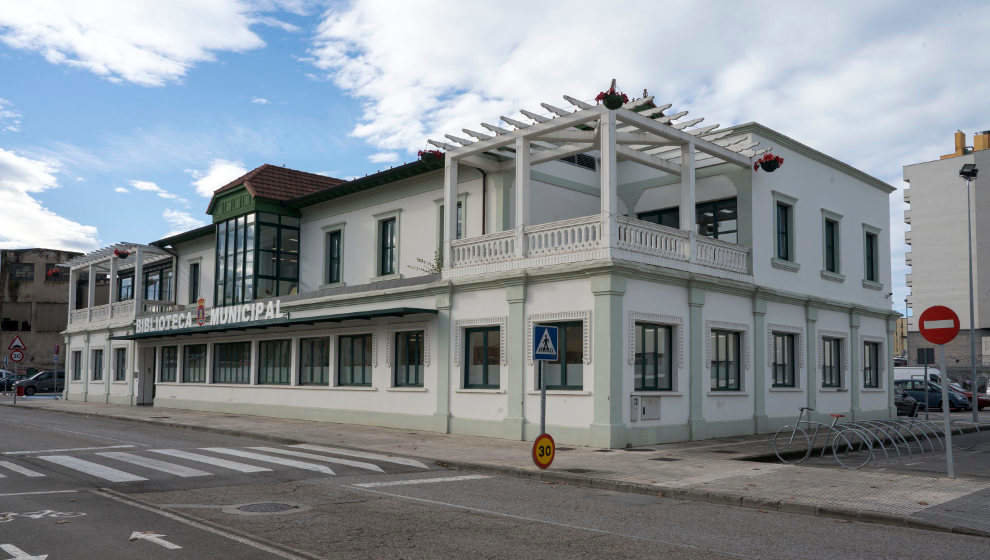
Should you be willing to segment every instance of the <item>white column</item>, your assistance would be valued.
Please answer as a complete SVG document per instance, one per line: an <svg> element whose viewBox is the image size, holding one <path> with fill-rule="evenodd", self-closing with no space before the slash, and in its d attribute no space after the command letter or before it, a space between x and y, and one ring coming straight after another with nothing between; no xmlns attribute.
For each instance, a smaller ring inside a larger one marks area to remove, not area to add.
<svg viewBox="0 0 990 560"><path fill-rule="evenodd" d="M143 274L143 248L139 246L134 255L135 260L134 269L133 289L134 295L133 299L134 303L134 316L136 317L143 312L144 295Z"/></svg>
<svg viewBox="0 0 990 560"><path fill-rule="evenodd" d="M517 137L515 141L515 175L514 190L516 243L515 252L517 257L524 257L526 254L524 229L530 224L530 177L531 173L530 156L530 140L524 137Z"/></svg>
<svg viewBox="0 0 990 560"><path fill-rule="evenodd" d="M679 229L690 233L687 259L694 262L696 253L695 246L697 233L695 223L696 219L695 200L696 196L695 173L695 146L691 141L681 146L681 193L679 209Z"/></svg>
<svg viewBox="0 0 990 560"><path fill-rule="evenodd" d="M95 300L95 289L96 281L95 266L91 263L88 268L87 300L87 312L88 320L92 321L92 310Z"/></svg>
<svg viewBox="0 0 990 560"><path fill-rule="evenodd" d="M290 385L295 386L299 385L299 347L300 337L295 336L291 338L290 355Z"/></svg>
<svg viewBox="0 0 990 560"><path fill-rule="evenodd" d="M617 166L615 136L616 138L616 119L614 111L608 110L603 113L600 121L599 134L601 159L600 170L600 176L602 231L603 243L606 247L615 245L617 240L618 190Z"/></svg>
<svg viewBox="0 0 990 560"><path fill-rule="evenodd" d="M117 285L118 269L118 264L119 258L115 256L110 258L110 267L109 290L108 301L109 305L108 316L113 318L113 304L118 301Z"/></svg>
<svg viewBox="0 0 990 560"><path fill-rule="evenodd" d="M75 310L77 303L77 285L79 277L79 271L70 268L69 277L68 315L68 320L67 324L71 326L71 320L74 309Z"/></svg>
<svg viewBox="0 0 990 560"><path fill-rule="evenodd" d="M443 231L444 235L443 244L443 266L444 270L450 270L453 261L451 243L456 235L457 214L456 209L458 174L458 160L445 155L444 192L444 218Z"/></svg>

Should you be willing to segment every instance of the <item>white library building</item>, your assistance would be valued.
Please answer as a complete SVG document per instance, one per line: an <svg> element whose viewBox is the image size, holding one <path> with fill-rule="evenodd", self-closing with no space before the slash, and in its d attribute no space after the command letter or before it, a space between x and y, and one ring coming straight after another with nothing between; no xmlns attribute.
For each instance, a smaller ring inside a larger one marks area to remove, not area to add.
<svg viewBox="0 0 990 560"><path fill-rule="evenodd" d="M608 448L766 432L793 421L802 406L859 419L893 417L892 352L895 317L890 304L889 184L756 122L721 128L645 97L629 101L612 95L602 105L564 96L564 102L447 135L413 162L349 181L264 164L216 191L207 209L213 224L147 244L119 243L70 260L70 321L64 335L68 353L66 399L351 423L515 439L535 439L540 429L540 378L531 356L534 323L559 326L559 361L546 363L547 429L559 442Z"/></svg>

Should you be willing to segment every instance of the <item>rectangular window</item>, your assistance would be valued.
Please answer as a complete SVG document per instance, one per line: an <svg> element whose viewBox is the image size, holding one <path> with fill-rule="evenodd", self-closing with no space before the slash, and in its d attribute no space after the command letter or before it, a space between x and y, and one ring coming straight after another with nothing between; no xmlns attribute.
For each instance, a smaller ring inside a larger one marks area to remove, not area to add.
<svg viewBox="0 0 990 560"><path fill-rule="evenodd" d="M822 388L842 388L841 369L841 339L824 337L822 340Z"/></svg>
<svg viewBox="0 0 990 560"><path fill-rule="evenodd" d="M705 202L696 205L696 216L697 230L699 234L731 243L737 243L737 199L734 197L727 199Z"/></svg>
<svg viewBox="0 0 990 560"><path fill-rule="evenodd" d="M177 377L177 368L178 348L174 346L161 347L161 368L159 378L159 382L175 382Z"/></svg>
<svg viewBox="0 0 990 560"><path fill-rule="evenodd" d="M875 342L864 342L864 354L863 361L864 369L863 380L865 388L879 388L880 343Z"/></svg>
<svg viewBox="0 0 990 560"><path fill-rule="evenodd" d="M9 266L10 271L9 275L11 279L19 281L34 281L34 263L12 263L7 266Z"/></svg>
<svg viewBox="0 0 990 560"><path fill-rule="evenodd" d="M491 327L471 328L465 329L464 388L477 388L498 389L500 385L500 363L501 359L500 336L500 327Z"/></svg>
<svg viewBox="0 0 990 560"><path fill-rule="evenodd" d="M542 368L543 373L546 377L547 389L564 390L583 390L583 369L584 363L583 340L583 321L551 324L558 327L558 361L544 361ZM541 379L537 378L537 384L541 383Z"/></svg>
<svg viewBox="0 0 990 560"><path fill-rule="evenodd" d="M182 371L182 383L206 383L207 359L207 345L203 344L197 344L195 345L186 345L183 350Z"/></svg>
<svg viewBox="0 0 990 560"><path fill-rule="evenodd" d="M161 292L161 270L144 271L144 299L150 301L156 301L160 300Z"/></svg>
<svg viewBox="0 0 990 560"><path fill-rule="evenodd" d="M213 374L212 383L223 384L250 384L251 342L236 342L234 343L215 343L213 349Z"/></svg>
<svg viewBox="0 0 990 560"><path fill-rule="evenodd" d="M114 350L114 381L126 381L126 348L118 348Z"/></svg>
<svg viewBox="0 0 990 560"><path fill-rule="evenodd" d="M74 381L78 381L82 379L81 374L81 351L72 351L72 378Z"/></svg>
<svg viewBox="0 0 990 560"><path fill-rule="evenodd" d="M835 273L839 273L838 258L838 222L834 220L826 218L824 222L824 263L826 271Z"/></svg>
<svg viewBox="0 0 990 560"><path fill-rule="evenodd" d="M265 298L297 294L298 288L300 234L298 218L267 213L253 213L217 223L215 271L215 300L218 305L230 305Z"/></svg>
<svg viewBox="0 0 990 560"><path fill-rule="evenodd" d="M118 292L118 296L117 301L125 301L133 299L134 295L134 276L126 276L124 277L118 277L118 284L117 288Z"/></svg>
<svg viewBox="0 0 990 560"><path fill-rule="evenodd" d="M290 385L291 355L291 340L283 340L263 341L259 342L258 357L258 384L275 385Z"/></svg>
<svg viewBox="0 0 990 560"><path fill-rule="evenodd" d="M101 381L103 378L103 349L97 349L92 351L92 381Z"/></svg>
<svg viewBox="0 0 990 560"><path fill-rule="evenodd" d="M669 391L673 389L672 377L672 359L673 355L672 346L672 327L645 323L636 323L635 333L636 339L634 367L635 385L635 391Z"/></svg>
<svg viewBox="0 0 990 560"><path fill-rule="evenodd" d="M712 329L710 338L711 350L711 391L737 391L741 389L740 361L740 341L741 337L739 332L716 330Z"/></svg>
<svg viewBox="0 0 990 560"><path fill-rule="evenodd" d="M341 282L341 271L342 265L341 258L342 254L341 247L342 234L341 230L326 232L326 245L327 255L326 260L327 264L326 283L331 284Z"/></svg>
<svg viewBox="0 0 990 560"><path fill-rule="evenodd" d="M53 263L48 263L46 266L45 281L50 282L67 282L69 279L69 269Z"/></svg>
<svg viewBox="0 0 990 560"><path fill-rule="evenodd" d="M679 207L674 207L639 214L638 219L677 229L679 226Z"/></svg>
<svg viewBox="0 0 990 560"><path fill-rule="evenodd" d="M934 364L934 348L917 348L917 363L922 365L927 364Z"/></svg>
<svg viewBox="0 0 990 560"><path fill-rule="evenodd" d="M329 338L321 337L319 338L306 338L299 341L300 364L299 369L299 385L329 385Z"/></svg>
<svg viewBox="0 0 990 560"><path fill-rule="evenodd" d="M198 302L200 291L200 262L189 263L189 304L195 304Z"/></svg>
<svg viewBox="0 0 990 560"><path fill-rule="evenodd" d="M423 387L423 379L424 331L395 332L394 379L392 384L396 387Z"/></svg>
<svg viewBox="0 0 990 560"><path fill-rule="evenodd" d="M782 202L776 202L776 255L778 259L788 261L793 259L792 250L791 231L792 207Z"/></svg>
<svg viewBox="0 0 990 560"><path fill-rule="evenodd" d="M876 233L866 231L865 236L865 280L872 282L877 282L879 277L877 256L878 248L878 237Z"/></svg>
<svg viewBox="0 0 990 560"><path fill-rule="evenodd" d="M369 333L361 335L338 336L337 377L337 384L341 386L371 386L372 378L372 372L371 368L372 362L372 337Z"/></svg>
<svg viewBox="0 0 990 560"><path fill-rule="evenodd" d="M394 274L396 270L396 218L388 218L379 222L379 275L383 276Z"/></svg>
<svg viewBox="0 0 990 560"><path fill-rule="evenodd" d="M784 333L773 333L773 357L772 361L773 377L773 387L796 387L795 362L795 335Z"/></svg>
<svg viewBox="0 0 990 560"><path fill-rule="evenodd" d="M438 252L442 260L444 253L444 240L446 223L445 220L445 209L442 203L439 207L439 225ZM456 234L455 239L460 239L463 237L464 229L463 202L458 200L457 205L456 228L455 232Z"/></svg>

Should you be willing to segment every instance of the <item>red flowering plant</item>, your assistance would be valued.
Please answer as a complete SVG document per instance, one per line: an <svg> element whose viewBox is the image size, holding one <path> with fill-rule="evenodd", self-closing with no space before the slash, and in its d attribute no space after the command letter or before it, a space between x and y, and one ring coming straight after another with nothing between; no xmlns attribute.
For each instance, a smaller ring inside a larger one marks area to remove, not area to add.
<svg viewBox="0 0 990 560"><path fill-rule="evenodd" d="M629 101L628 95L616 89L616 80L613 79L610 87L608 90L600 92L595 99L597 103L603 103L608 109L613 110L617 109Z"/></svg>
<svg viewBox="0 0 990 560"><path fill-rule="evenodd" d="M444 157L444 153L439 150L420 150L418 153L418 157L422 160L427 161L438 160L442 160Z"/></svg>
<svg viewBox="0 0 990 560"><path fill-rule="evenodd" d="M130 253L126 250L118 249L114 249L113 255L117 257L122 259L126 259L129 255Z"/></svg>
<svg viewBox="0 0 990 560"><path fill-rule="evenodd" d="M784 159L781 157L768 152L765 154L758 160L754 164L754 172L757 171L761 168L768 173L774 171L782 166Z"/></svg>

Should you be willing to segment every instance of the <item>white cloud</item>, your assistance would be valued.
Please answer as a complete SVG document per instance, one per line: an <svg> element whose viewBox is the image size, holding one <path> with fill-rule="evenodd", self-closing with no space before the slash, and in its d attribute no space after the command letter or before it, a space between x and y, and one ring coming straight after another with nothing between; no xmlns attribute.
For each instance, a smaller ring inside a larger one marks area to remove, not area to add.
<svg viewBox="0 0 990 560"><path fill-rule="evenodd" d="M21 128L21 119L22 115L16 111L12 109L12 103L4 98L0 98L0 131L15 132L19 132Z"/></svg>
<svg viewBox="0 0 990 560"><path fill-rule="evenodd" d="M212 197L214 191L244 174L248 171L241 162L221 159L214 159L206 171L195 170L185 170L195 179L192 183L195 187L197 192L204 197Z"/></svg>
<svg viewBox="0 0 990 560"><path fill-rule="evenodd" d="M378 153L372 154L367 158L373 163L386 163L395 162L399 160L399 154L395 152L380 152Z"/></svg>
<svg viewBox="0 0 990 560"><path fill-rule="evenodd" d="M206 221L201 219L195 218L187 212L173 209L165 209L161 215L169 225L173 229L162 237L168 237L206 225Z"/></svg>
<svg viewBox="0 0 990 560"><path fill-rule="evenodd" d="M29 2L4 2L0 14L0 40L10 47L39 52L52 64L64 64L85 69L112 81L126 81L147 86L159 86L182 78L195 63L214 60L217 53L227 51L239 52L265 46L263 40L250 29L253 23L288 25L256 14L253 7L241 0L177 0L170 2L123 3L112 0L92 0L85 2L57 0L33 0Z"/></svg>
<svg viewBox="0 0 990 560"><path fill-rule="evenodd" d="M123 187L117 187L116 189L115 187L115 192L120 193L127 193L131 192L127 189Z"/></svg>
<svg viewBox="0 0 990 560"><path fill-rule="evenodd" d="M267 99L262 97L256 97L252 98L251 103L265 105L270 104L270 100Z"/></svg>
<svg viewBox="0 0 990 560"><path fill-rule="evenodd" d="M133 188L137 190L149 192L159 193L166 192L155 183L150 181L137 180L133 180L129 182Z"/></svg>
<svg viewBox="0 0 990 560"><path fill-rule="evenodd" d="M522 107L546 115L539 101L570 108L562 93L589 100L615 77L626 92L638 96L645 87L662 102L724 126L755 120L891 183L900 189L891 195L891 232L895 262L893 303L903 305L903 258L901 166L950 151L952 131L989 128L984 103L990 95L990 82L971 79L990 70L990 62L971 40L982 35L990 14L990 5L978 3L943 11L905 9L897 2L776 3L769 18L758 13L768 8L748 3L646 3L633 10L601 10L601 2L574 0L563 10L559 4L502 0L484 5L439 0L392 4L385 11L373 0L360 0L325 11L309 53L313 65L328 79L362 103L363 111L351 134L384 151L422 149L426 140L510 116ZM444 37L445 49L421 37Z"/></svg>
<svg viewBox="0 0 990 560"><path fill-rule="evenodd" d="M56 175L58 168L57 163L31 159L0 148L0 208L4 209L3 225L0 229L0 248L20 248L41 247L85 251L94 249L99 245L97 227L81 224L58 215L42 205L32 194L58 187Z"/></svg>

